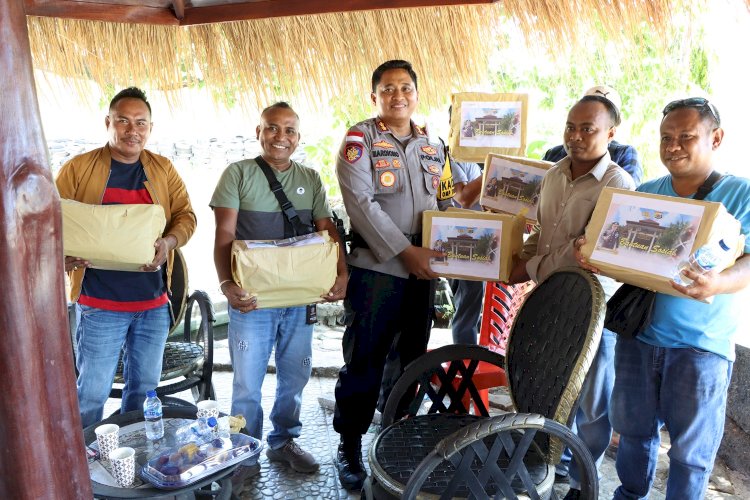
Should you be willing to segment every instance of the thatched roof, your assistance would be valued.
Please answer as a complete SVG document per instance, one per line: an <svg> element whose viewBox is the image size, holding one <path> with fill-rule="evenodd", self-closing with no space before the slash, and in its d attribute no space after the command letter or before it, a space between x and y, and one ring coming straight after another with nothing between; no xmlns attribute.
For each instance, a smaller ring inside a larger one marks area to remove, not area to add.
<svg viewBox="0 0 750 500"><path fill-rule="evenodd" d="M93 80L103 88L138 85L153 89L172 90L198 84L207 86L218 99L240 100L241 104L256 108L276 99L306 99L324 109L335 96L367 95L371 71L385 59L407 58L428 81L419 88L423 107L445 106L452 92L471 89L486 83L489 50L495 43L498 27L516 24L530 45L544 46L552 53L590 41L590 33L604 34L611 41L624 43L646 23L665 40L670 28L670 12L690 0L640 0L560 2L556 0L521 0L487 4L329 13L185 26L116 23L54 17L27 17L34 67L66 77ZM89 88L82 85L79 93L90 99Z"/></svg>

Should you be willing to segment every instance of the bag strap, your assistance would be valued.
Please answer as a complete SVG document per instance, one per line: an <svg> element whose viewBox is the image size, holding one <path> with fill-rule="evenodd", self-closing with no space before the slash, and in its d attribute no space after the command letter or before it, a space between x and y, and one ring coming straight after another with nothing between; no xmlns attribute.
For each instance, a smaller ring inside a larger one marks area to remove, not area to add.
<svg viewBox="0 0 750 500"><path fill-rule="evenodd" d="M723 176L722 174L714 170L711 173L701 186L698 189L693 199L698 200L703 200L712 190L714 186Z"/></svg>
<svg viewBox="0 0 750 500"><path fill-rule="evenodd" d="M306 234L310 232L308 227L303 224L294 207L284 192L281 184L276 177L268 163L259 155L254 159L264 174L271 190L275 196L280 206L285 219L284 235L286 238Z"/></svg>

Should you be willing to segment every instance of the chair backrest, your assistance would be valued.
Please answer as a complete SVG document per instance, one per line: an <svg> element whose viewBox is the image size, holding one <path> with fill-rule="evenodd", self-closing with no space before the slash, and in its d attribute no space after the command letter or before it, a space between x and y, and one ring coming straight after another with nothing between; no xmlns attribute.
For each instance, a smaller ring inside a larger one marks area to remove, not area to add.
<svg viewBox="0 0 750 500"><path fill-rule="evenodd" d="M517 316L510 332L506 354L506 371L510 395L517 412L535 413L563 424L567 424L575 406L582 384L598 348L606 310L604 291L593 273L576 267L561 269L536 286L527 296ZM549 450L552 455L562 451L552 442Z"/></svg>
<svg viewBox="0 0 750 500"><path fill-rule="evenodd" d="M485 407L478 389L474 383L472 376L481 361L503 368L504 359L501 355L479 345L451 344L432 350L421 356L407 366L392 389L383 412L381 422L384 428L401 417L429 413L451 413L464 414L470 412L465 403L474 407L481 416L489 416L489 409ZM470 396L467 401L463 401L466 394Z"/></svg>

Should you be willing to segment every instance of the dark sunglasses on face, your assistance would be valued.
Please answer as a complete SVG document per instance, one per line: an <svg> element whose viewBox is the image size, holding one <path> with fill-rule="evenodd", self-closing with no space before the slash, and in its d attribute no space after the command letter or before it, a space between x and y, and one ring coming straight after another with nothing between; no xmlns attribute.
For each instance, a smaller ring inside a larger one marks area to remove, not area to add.
<svg viewBox="0 0 750 500"><path fill-rule="evenodd" d="M707 108L713 119L719 127L721 123L718 112L713 104L712 104L706 99L702 97L690 97L692 98L681 99L673 101L667 104L663 110L663 116L665 116L672 111L679 108L689 107L701 109L703 108Z"/></svg>

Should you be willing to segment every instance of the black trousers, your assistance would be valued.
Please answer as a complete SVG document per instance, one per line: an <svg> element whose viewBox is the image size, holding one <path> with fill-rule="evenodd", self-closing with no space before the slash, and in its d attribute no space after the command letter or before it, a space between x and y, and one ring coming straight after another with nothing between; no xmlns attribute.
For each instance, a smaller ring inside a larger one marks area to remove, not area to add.
<svg viewBox="0 0 750 500"><path fill-rule="evenodd" d="M396 338L395 347L400 356L399 375L403 368L426 351L433 315L435 280L418 280L413 277L407 279L364 269L352 267L345 302L347 326L342 342L345 365L341 368L335 390L336 404L333 424L336 431L343 436L358 437L367 432L375 411L387 356ZM385 391L390 392L390 386Z"/></svg>

